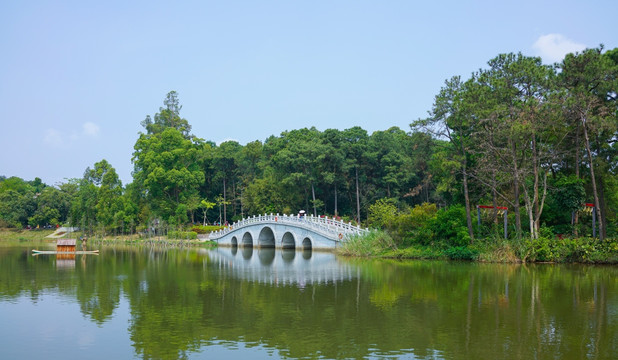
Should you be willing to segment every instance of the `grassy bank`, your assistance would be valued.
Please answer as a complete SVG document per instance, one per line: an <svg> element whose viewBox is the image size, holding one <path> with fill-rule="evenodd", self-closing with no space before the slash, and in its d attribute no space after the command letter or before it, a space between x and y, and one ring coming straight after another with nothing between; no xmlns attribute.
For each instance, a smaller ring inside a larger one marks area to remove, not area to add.
<svg viewBox="0 0 618 360"><path fill-rule="evenodd" d="M589 238L557 238L551 239L544 237L535 240L531 239L517 240L491 239L481 239L472 244L463 246L450 246L443 243L428 245L415 244L397 247L387 232L380 230L373 230L365 235L354 236L338 250L338 254L345 256L393 258L402 259L430 259L509 263L528 262L580 263L593 264L618 264L618 239L607 239L602 242L597 239Z"/></svg>
<svg viewBox="0 0 618 360"><path fill-rule="evenodd" d="M169 246L216 246L216 243L212 241L206 241L200 240L193 236L181 238L176 238L161 236L155 236L147 237L136 234L132 235L109 236L101 237L93 237L88 240L88 246L111 245L123 244L132 245L146 245ZM5 229L0 229L0 245L12 245L28 243L55 243L56 239L45 238L54 232L54 230L27 230ZM82 233L76 232L73 237L79 237Z"/></svg>
<svg viewBox="0 0 618 360"><path fill-rule="evenodd" d="M54 230L27 230L5 229L0 229L0 244L11 245L9 244L14 244L32 242L32 243L49 242L53 239L46 239L46 237L54 232Z"/></svg>
<svg viewBox="0 0 618 360"><path fill-rule="evenodd" d="M174 239L163 236L159 237L151 237L149 238L136 236L130 237L115 237L95 238L89 240L89 245L97 246L104 245L116 245L120 244L129 245L145 245L152 246L175 247L195 246L206 247L212 247L217 246L217 243L213 241L194 239Z"/></svg>

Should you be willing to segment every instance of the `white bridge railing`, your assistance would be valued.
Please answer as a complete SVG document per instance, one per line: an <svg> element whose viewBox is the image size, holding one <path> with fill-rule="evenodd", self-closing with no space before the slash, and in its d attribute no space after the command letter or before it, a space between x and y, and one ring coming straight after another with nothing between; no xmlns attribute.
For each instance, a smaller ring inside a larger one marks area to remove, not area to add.
<svg viewBox="0 0 618 360"><path fill-rule="evenodd" d="M313 215L282 215L272 213L245 218L232 224L225 228L211 233L209 239L218 239L232 232L247 226L267 223L274 224L291 225L311 230L333 240L340 241L347 239L349 235L365 233L369 229L364 229L359 226L355 226L350 223L346 223L341 220L337 220L331 217L325 216L314 217Z"/></svg>

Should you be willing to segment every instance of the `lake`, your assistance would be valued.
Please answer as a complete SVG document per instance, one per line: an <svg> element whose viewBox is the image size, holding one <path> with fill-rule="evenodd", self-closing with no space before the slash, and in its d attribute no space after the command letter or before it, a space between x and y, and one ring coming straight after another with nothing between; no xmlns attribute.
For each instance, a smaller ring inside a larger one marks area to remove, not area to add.
<svg viewBox="0 0 618 360"><path fill-rule="evenodd" d="M271 249L229 248L208 249L194 248L102 247L100 255L31 255L32 246L0 246L0 342L2 359L111 359L144 358L148 359L277 358L330 358L481 359L615 359L618 353L618 267L568 265L512 265L422 261L384 261L341 258L330 253L283 251Z"/></svg>

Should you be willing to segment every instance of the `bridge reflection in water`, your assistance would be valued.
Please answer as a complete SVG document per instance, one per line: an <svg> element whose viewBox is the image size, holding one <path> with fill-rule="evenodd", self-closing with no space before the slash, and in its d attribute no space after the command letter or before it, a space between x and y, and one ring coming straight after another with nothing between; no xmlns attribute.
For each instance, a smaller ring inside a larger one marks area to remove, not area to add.
<svg viewBox="0 0 618 360"><path fill-rule="evenodd" d="M313 252L309 250L300 251L289 249L260 248L246 247L233 247L231 248L219 248L211 250L206 250L211 261L218 265L219 270L240 280L280 286L295 286L302 288L309 284L322 284L344 282L358 278L357 267L339 261L335 254L326 252Z"/></svg>

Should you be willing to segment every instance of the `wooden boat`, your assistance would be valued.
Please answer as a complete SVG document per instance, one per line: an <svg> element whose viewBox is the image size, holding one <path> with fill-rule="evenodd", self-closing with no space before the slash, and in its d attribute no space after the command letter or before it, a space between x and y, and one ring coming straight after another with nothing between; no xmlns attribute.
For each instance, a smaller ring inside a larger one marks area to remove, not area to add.
<svg viewBox="0 0 618 360"><path fill-rule="evenodd" d="M76 250L76 239L57 239L57 245L56 250L52 251L47 251L32 249L33 255L44 254L59 254L66 255L87 254L94 254L98 255L99 250L93 250L89 251L85 250L79 251Z"/></svg>
<svg viewBox="0 0 618 360"><path fill-rule="evenodd" d="M43 254L94 254L98 255L99 254L99 250L84 251L45 251L33 249L32 251L34 254L32 255Z"/></svg>

